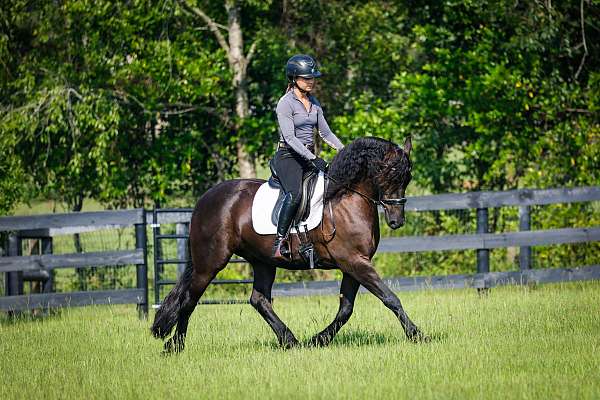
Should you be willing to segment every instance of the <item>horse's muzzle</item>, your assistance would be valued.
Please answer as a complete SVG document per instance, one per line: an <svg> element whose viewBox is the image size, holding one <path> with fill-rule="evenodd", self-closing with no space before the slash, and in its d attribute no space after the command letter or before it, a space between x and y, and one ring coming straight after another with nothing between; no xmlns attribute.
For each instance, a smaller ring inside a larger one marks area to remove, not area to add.
<svg viewBox="0 0 600 400"><path fill-rule="evenodd" d="M388 222L388 226L394 230L399 228L403 226L404 224L404 219L399 219L401 220L389 220Z"/></svg>

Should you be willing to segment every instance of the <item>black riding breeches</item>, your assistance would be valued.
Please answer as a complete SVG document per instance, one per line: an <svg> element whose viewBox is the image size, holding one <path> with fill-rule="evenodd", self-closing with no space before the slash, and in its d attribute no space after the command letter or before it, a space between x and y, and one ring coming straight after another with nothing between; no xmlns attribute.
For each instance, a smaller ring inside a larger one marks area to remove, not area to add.
<svg viewBox="0 0 600 400"><path fill-rule="evenodd" d="M274 167L285 193L291 193L294 206L295 209L300 203L302 179L304 171L308 171L311 167L305 159L292 150L285 148L281 148L276 153L273 160Z"/></svg>

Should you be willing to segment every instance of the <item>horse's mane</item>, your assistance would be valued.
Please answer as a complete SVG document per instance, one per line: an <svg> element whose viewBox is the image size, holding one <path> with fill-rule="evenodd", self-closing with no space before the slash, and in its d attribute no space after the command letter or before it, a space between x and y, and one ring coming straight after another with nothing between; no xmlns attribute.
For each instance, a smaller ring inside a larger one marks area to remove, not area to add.
<svg viewBox="0 0 600 400"><path fill-rule="evenodd" d="M364 137L356 140L347 145L334 157L329 170L329 176L333 178L330 182L326 195L326 201L330 200L347 191L346 187L351 186L367 178L373 180L383 192L395 191L409 182L405 180L410 179L411 162L405 152L396 144L387 140L375 137Z"/></svg>

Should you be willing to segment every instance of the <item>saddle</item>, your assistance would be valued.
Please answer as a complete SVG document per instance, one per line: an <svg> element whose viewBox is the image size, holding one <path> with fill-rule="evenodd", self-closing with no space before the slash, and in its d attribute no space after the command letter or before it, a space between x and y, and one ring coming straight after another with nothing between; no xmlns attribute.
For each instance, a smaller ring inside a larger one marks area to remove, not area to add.
<svg viewBox="0 0 600 400"><path fill-rule="evenodd" d="M315 170L311 170L304 172L302 180L301 200L294 218L293 225L295 226L307 219L310 213L310 209L311 199L314 193L318 175ZM271 216L271 219L274 225L277 226L280 212L285 194L272 162L272 159L269 163L269 165L271 172L271 176L268 181L269 186L274 189L278 189L280 192Z"/></svg>
<svg viewBox="0 0 600 400"><path fill-rule="evenodd" d="M292 224L296 229L300 242L299 253L303 260L310 265L311 270L318 262L313 243L309 239L306 225L304 225L304 231L301 235L300 223L307 220L310 213L311 199L315 191L318 175L317 171L311 170L304 172L302 180L301 200L293 220ZM273 164L273 159L268 163L271 171L271 176L268 181L269 187L279 190L279 194L271 215L271 220L274 225L277 226L281 209L285 195L285 193Z"/></svg>

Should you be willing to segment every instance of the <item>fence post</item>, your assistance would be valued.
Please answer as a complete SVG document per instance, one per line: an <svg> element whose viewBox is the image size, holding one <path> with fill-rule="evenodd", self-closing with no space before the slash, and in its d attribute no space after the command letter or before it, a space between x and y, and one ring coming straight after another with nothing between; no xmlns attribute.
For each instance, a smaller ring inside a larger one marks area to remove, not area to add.
<svg viewBox="0 0 600 400"><path fill-rule="evenodd" d="M143 222L139 224L135 224L136 244L136 249L143 249L143 257L144 259L143 264L136 265L136 274L137 288L144 289L144 296L143 303L138 304L139 317L145 319L148 315L148 296L147 255L146 219L145 211L143 214Z"/></svg>
<svg viewBox="0 0 600 400"><path fill-rule="evenodd" d="M179 238L177 240L177 258L180 260L187 260L188 256L187 247L187 240ZM189 223L176 223L176 235L189 235ZM185 270L187 264L177 264L177 279L181 276Z"/></svg>
<svg viewBox="0 0 600 400"><path fill-rule="evenodd" d="M489 249L477 249L477 273L485 273L489 272ZM477 234L483 234L488 233L488 208L477 208Z"/></svg>
<svg viewBox="0 0 600 400"><path fill-rule="evenodd" d="M161 242L158 238L160 234L160 225L158 217L159 215L159 210L155 207L153 210L152 230L153 234L153 245L154 267L154 286L155 304L160 304L160 298L161 300L160 292L161 284L160 284L162 273L162 265L157 261L161 260Z"/></svg>
<svg viewBox="0 0 600 400"><path fill-rule="evenodd" d="M10 272L6 273L5 290L6 295L10 296L19 295L23 294L23 271L17 271L15 272ZM10 234L8 238L8 256L21 256L21 240L18 236L14 234Z"/></svg>
<svg viewBox="0 0 600 400"><path fill-rule="evenodd" d="M41 254L53 254L53 241L52 237L46 237L41 239ZM43 283L42 293L49 293L53 291L53 284L54 272L51 268L48 272L50 277Z"/></svg>
<svg viewBox="0 0 600 400"><path fill-rule="evenodd" d="M519 227L520 231L528 231L531 229L531 225L530 206L525 205L519 207ZM531 247L527 246L521 246L519 253L519 258L520 270L526 270L531 269L532 257L532 251Z"/></svg>

